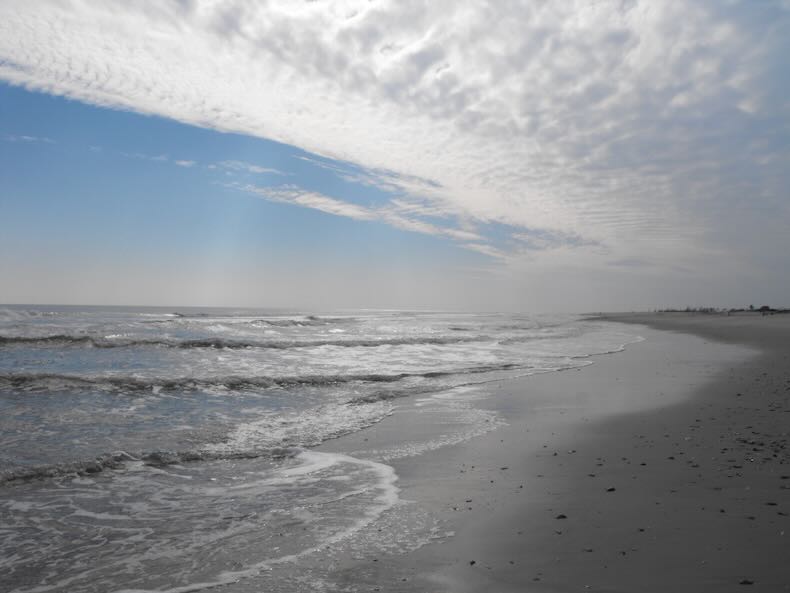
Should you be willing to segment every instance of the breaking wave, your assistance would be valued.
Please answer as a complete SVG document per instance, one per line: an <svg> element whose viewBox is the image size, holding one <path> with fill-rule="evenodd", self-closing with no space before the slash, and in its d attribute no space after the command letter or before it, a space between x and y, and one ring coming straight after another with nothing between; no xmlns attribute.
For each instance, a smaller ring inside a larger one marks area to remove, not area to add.
<svg viewBox="0 0 790 593"><path fill-rule="evenodd" d="M275 318L257 319L247 322L254 325L265 325L277 327L305 327L320 326L341 323L351 323L357 320L352 317L322 317L313 315L297 318L298 319L283 317L285 318ZM182 319L232 319L239 317L236 315L221 315L205 313L196 313L192 314L175 312L171 314L173 318Z"/></svg>
<svg viewBox="0 0 790 593"><path fill-rule="evenodd" d="M11 468L0 471L0 484L17 481L23 481L71 475L90 475L109 470L125 469L127 463L134 462L153 467L161 467L203 461L267 458L280 459L294 456L303 450L299 447L273 447L268 449L245 451L209 451L200 449L184 451L152 451L134 455L125 451L102 454L93 459L69 461L61 463Z"/></svg>
<svg viewBox="0 0 790 593"><path fill-rule="evenodd" d="M0 345L59 346L77 346L101 348L126 348L138 346L187 349L198 348L225 349L286 349L330 346L335 347L370 347L412 345L447 345L477 341L484 341L491 339L485 336L471 337L407 337L374 339L316 340L239 340L223 338L175 339L125 339L107 338L85 335L56 334L43 336L0 336Z"/></svg>
<svg viewBox="0 0 790 593"><path fill-rule="evenodd" d="M0 388L28 391L61 390L94 388L123 392L148 392L197 391L203 389L218 389L232 391L240 391L276 387L307 386L332 386L347 383L393 383L409 378L433 379L449 376L492 372L521 368L513 363L499 365L484 365L460 369L419 373L373 374L317 375L291 376L232 376L205 378L185 377L172 379L160 378L144 378L126 375L111 375L83 376L53 373L0 373Z"/></svg>

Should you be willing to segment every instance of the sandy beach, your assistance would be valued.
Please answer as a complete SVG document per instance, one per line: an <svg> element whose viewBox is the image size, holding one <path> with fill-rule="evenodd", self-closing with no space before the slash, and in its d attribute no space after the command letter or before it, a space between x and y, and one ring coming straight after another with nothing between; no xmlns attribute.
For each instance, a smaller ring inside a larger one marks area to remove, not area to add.
<svg viewBox="0 0 790 593"><path fill-rule="evenodd" d="M378 552L333 560L332 579L338 586L370 591L526 591L543 592L790 591L790 449L790 316L653 314L607 316L608 320L639 324L644 341L631 345L623 352L598 357L586 368L493 384L491 396L479 404L497 410L508 425L463 443L391 462L399 477L400 497L425 509L451 534L411 552L387 555ZM409 431L427 430L427 418L395 416L372 428L321 446L323 450L350 452L382 446Z"/></svg>

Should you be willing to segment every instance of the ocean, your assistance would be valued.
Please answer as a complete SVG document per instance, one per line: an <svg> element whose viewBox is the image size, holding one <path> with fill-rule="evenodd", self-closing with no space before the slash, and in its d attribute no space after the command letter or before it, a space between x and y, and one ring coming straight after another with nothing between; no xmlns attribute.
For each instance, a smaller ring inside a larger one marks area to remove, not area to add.
<svg viewBox="0 0 790 593"><path fill-rule="evenodd" d="M395 553L451 536L418 508L401 502L392 460L456 444L497 428L508 421L484 403L494 394L488 387L515 377L578 368L592 363L591 356L619 351L640 337L627 327L570 315L531 315L365 310L320 313L262 310L25 306L0 306L0 590L10 593L57 592L199 591L222 585L222 591L321 591L322 555L348 553L374 546ZM323 442L360 431L385 419L396 424L401 410L430 416L436 432L411 436L387 448L339 454L314 449Z"/></svg>

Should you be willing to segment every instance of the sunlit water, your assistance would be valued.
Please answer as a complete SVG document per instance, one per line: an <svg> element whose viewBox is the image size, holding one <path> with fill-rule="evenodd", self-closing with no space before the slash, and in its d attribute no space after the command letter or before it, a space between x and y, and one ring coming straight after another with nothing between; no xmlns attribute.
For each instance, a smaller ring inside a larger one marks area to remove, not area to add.
<svg viewBox="0 0 790 593"><path fill-rule="evenodd" d="M505 420L475 404L476 386L513 377L585 366L591 355L617 351L638 338L617 327L576 317L360 311L317 315L261 311L10 307L0 310L0 588L4 591L188 591L244 580L304 558L329 545L357 546L375 524L377 545L404 550L434 536L429 522L413 512L409 521L393 521L398 502L397 478L387 460L457 443L495 428ZM442 433L358 458L309 449L329 439L363 429L389 416L397 406L426 407L424 411L442 417Z"/></svg>

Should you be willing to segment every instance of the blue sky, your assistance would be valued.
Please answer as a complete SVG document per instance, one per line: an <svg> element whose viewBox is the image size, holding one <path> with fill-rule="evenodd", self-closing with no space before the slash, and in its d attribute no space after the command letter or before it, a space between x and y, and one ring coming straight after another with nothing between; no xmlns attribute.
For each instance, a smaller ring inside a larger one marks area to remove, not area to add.
<svg viewBox="0 0 790 593"><path fill-rule="evenodd" d="M431 266L446 268L483 262L489 258L476 252L469 252L433 234L402 230L375 219L361 221L311 208L268 200L245 188L293 186L372 209L399 194L343 178L364 173L351 164L327 159L284 144L235 133L223 133L162 118L113 109L99 108L64 98L0 84L0 173L2 177L0 250L6 263L20 262L49 275L55 267L82 284L84 268L97 268L87 276L96 284L117 283L131 291L131 301L112 290L107 300L100 285L75 291L79 302L90 302L92 290L103 300L126 303L206 304L202 297L169 285L159 294L160 279L147 279L155 286L130 288L124 278L128 272L158 262L177 269L186 265L195 276L229 282L228 291L210 291L207 304L268 305L266 284L250 293L234 294L235 280L224 276L227 269L248 275L279 266L278 276L286 279L303 268L305 274L318 273L315 268L364 270L373 260L395 269L424 267L424 253L430 253ZM52 293L32 294L24 301L59 302L56 286ZM277 288L274 305L289 306L287 290ZM145 284L147 278L135 276L133 281ZM342 300L328 305L342 306Z"/></svg>
<svg viewBox="0 0 790 593"><path fill-rule="evenodd" d="M608 1L520 2L491 5L347 0L335 2L170 1L131 3L78 1L0 2L0 302L332 307L456 307L476 309L581 310L786 301L790 290L785 253L790 252L790 4L784 1Z"/></svg>
<svg viewBox="0 0 790 593"><path fill-rule="evenodd" d="M125 111L97 108L63 98L29 91L3 84L0 88L2 103L4 196L8 196L8 224L18 217L28 216L28 230L11 223L6 230L12 237L14 229L23 237L33 225L40 224L50 237L59 233L107 234L116 238L105 246L113 248L119 232L131 234L135 250L158 248L200 250L211 237L222 242L236 242L248 249L281 247L296 253L303 249L310 254L320 245L329 252L335 251L342 257L350 257L363 241L373 248L388 249L403 239L403 234L373 220L368 224L353 224L347 217L332 216L312 208L296 207L263 199L244 188L250 185L261 188L297 184L301 188L369 208L392 197L379 189L341 178L359 172L353 165L321 158L290 146L249 136L215 131ZM439 249L442 256L452 258L454 249L428 236L408 238L418 248Z"/></svg>

